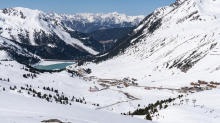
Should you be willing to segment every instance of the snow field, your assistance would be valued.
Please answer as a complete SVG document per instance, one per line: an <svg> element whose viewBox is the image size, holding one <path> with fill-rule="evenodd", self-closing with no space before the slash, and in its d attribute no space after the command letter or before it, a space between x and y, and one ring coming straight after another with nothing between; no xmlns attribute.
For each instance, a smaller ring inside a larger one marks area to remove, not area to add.
<svg viewBox="0 0 220 123"><path fill-rule="evenodd" d="M33 79L31 77L27 78L23 78L23 74L27 74L28 72L22 69L24 66L14 61L0 61L0 71L5 71L0 73L0 77L3 80L0 80L0 98L5 100L0 102L0 110L1 118L0 122L10 122L8 123L17 122L39 122L43 120L56 119L67 122L93 123L112 122L147 122L144 120L123 116L117 114L111 113L104 111L94 110L98 107L91 104L99 104L100 107L116 103L122 100L126 100L125 96L117 91L113 90L105 90L97 92L92 93L88 91L89 87L100 86L96 83L90 82L85 81L77 77L73 78L65 71L59 73L55 73L51 74L49 73L37 74L37 77ZM21 90L22 93L18 93L17 90L20 90L20 86L27 88L26 83L30 87L38 92L41 92L41 95L48 94L55 95L55 93L47 90L43 90L43 87L49 87L59 91L59 94L64 93L64 96L69 98L69 102L73 105L66 105L57 103L53 100L52 102L48 102L44 99L40 99L37 97L33 97L31 90L29 95L27 90ZM85 97L86 104L82 104L77 102L71 102L72 96L78 99ZM10 85L13 89L15 84L18 89L10 90ZM3 92L3 86L6 89ZM8 77L11 82L8 82Z"/></svg>

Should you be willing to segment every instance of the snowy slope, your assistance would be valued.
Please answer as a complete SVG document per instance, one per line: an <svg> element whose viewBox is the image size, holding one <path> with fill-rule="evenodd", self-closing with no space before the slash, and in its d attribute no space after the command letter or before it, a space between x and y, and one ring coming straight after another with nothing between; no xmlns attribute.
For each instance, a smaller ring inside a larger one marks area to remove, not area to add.
<svg viewBox="0 0 220 123"><path fill-rule="evenodd" d="M11 8L0 10L0 36L17 42L21 44L28 45L28 46L37 47L45 48L48 52L56 54L52 50L54 49L59 50L58 46L60 46L61 51L64 47L64 49L68 49L67 47L71 46L72 52L75 52L75 56L71 54L69 54L69 56L64 55L64 56L69 57L74 57L80 54L84 55L97 54L103 50L103 45L94 40L94 39L79 33L69 28L64 26L59 20L55 20L55 19L50 21L45 18L44 13L38 10L33 10L26 8L17 7L15 8ZM88 38L85 40L80 38L83 38L86 37ZM31 52L33 53L37 51L36 50ZM40 56L45 57L40 54L39 53ZM50 49L50 51L47 50Z"/></svg>
<svg viewBox="0 0 220 123"><path fill-rule="evenodd" d="M93 70L93 75L104 77L121 78L129 76L139 79L139 84L155 86L169 86L180 87L188 85L190 82L199 80L216 81L220 81L216 76L219 72L219 40L220 24L219 1L207 0L178 0L173 4L156 10L145 18L134 31L117 41L115 46L107 53L97 57L96 61L98 65L94 64L86 65ZM102 70L98 69L102 67Z"/></svg>
<svg viewBox="0 0 220 123"><path fill-rule="evenodd" d="M113 123L111 122L119 123L123 122L130 123L138 122L139 123L152 123L149 121L143 120L126 116L122 116L115 114L103 111L97 111L92 109L77 105L63 105L52 103L50 103L39 100L32 98L25 97L21 95L17 95L13 94L0 92L1 93L0 97L6 99L7 97L7 101L2 101L1 103L0 110L1 118L0 122L15 123L13 122L26 123L30 122L34 123L38 123L44 120L54 119L58 119L63 122L71 122L76 123L74 122L83 123Z"/></svg>
<svg viewBox="0 0 220 123"><path fill-rule="evenodd" d="M206 122L218 123L219 121L220 116L219 95L220 90L211 90L213 91L208 91L200 93L193 94L186 97L184 99L183 105L180 106L180 105L171 106L169 107L165 110L160 111L160 115L163 115L164 117L165 118L160 118L156 121L158 122L165 123L177 123L175 122L182 123L208 123ZM186 98L190 99L189 100L188 105L187 104L185 101ZM193 101L191 100L196 99L195 108L193 102ZM179 100L175 102L178 103L181 101ZM174 116L175 114L175 118Z"/></svg>
<svg viewBox="0 0 220 123"><path fill-rule="evenodd" d="M16 60L21 63L30 64L32 64L37 62L42 58L30 52L25 48L24 48L15 42L12 41L4 38L2 37L0 37L0 60L12 60L12 59Z"/></svg>
<svg viewBox="0 0 220 123"><path fill-rule="evenodd" d="M4 51L0 51L0 60L9 59L10 59L10 58L6 52Z"/></svg>
<svg viewBox="0 0 220 123"><path fill-rule="evenodd" d="M15 61L0 61L0 70L5 72L1 72L0 77L0 98L4 100L0 100L0 111L1 117L0 122L5 122L9 123L20 122L24 123L31 122L39 122L44 120L55 119L61 120L63 122L95 123L110 123L114 122L119 123L124 122L129 123L138 122L142 123L151 122L145 120L136 118L129 116L124 116L117 114L112 113L105 111L96 110L97 106L91 104L99 104L99 107L112 104L127 98L122 94L117 91L109 90L105 90L97 92L92 93L88 91L89 88L95 86L100 87L97 83L89 82L82 79L76 76L72 77L69 73L65 71L58 73L42 73L33 78L32 77L24 78L22 74L26 74L31 73L21 68L25 67ZM53 91L45 90L43 89L44 85L46 88L50 86L50 89L58 90L60 97L63 95L68 98L69 102L68 104L61 104L57 102L52 98L49 100L53 102L49 102L44 98L38 98L37 94L33 98L33 92L28 89L32 88L43 95L44 94L55 96L58 95ZM81 103L71 100L73 96L77 99L86 99ZM10 85L13 89L15 85L17 88L14 90L10 90ZM29 90L21 89L22 86ZM16 92L19 90L21 90L21 93ZM28 95L28 90L31 93ZM9 82L7 81L9 77ZM2 89L5 88L5 91Z"/></svg>

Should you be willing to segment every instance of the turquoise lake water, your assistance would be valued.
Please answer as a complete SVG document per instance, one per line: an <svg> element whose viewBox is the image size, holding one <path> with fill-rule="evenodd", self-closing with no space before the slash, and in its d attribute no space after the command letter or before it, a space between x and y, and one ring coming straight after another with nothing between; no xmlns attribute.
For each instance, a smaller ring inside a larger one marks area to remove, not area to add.
<svg viewBox="0 0 220 123"><path fill-rule="evenodd" d="M38 65L33 68L48 70L52 70L59 69L63 69L67 66L74 64L75 63L57 63L59 64L45 65Z"/></svg>

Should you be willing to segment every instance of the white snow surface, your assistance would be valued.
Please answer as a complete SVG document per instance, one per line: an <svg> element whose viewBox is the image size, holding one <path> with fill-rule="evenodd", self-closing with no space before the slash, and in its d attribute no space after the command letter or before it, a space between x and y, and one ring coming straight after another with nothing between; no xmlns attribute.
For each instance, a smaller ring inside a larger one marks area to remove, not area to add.
<svg viewBox="0 0 220 123"><path fill-rule="evenodd" d="M10 58L6 52L4 51L0 51L0 60L9 59Z"/></svg>
<svg viewBox="0 0 220 123"><path fill-rule="evenodd" d="M219 104L220 102L219 98L220 96L219 94L220 90L218 89L219 90L205 91L207 92L198 93L191 95L188 96L184 98L184 105L179 106L181 105L169 106L166 110L162 110L158 113L160 113L160 115L164 116L164 118L160 118L156 121L158 122L165 123L207 123L218 123L220 119L220 108ZM189 100L188 106L185 101L186 98L190 99ZM196 99L195 108L193 102L193 101L191 100ZM175 102L179 102L179 99L178 101Z"/></svg>
<svg viewBox="0 0 220 123"><path fill-rule="evenodd" d="M41 62L37 63L37 65L41 65L45 66L50 65L64 63L74 63L72 62L67 62L53 61L42 61L44 60L40 61ZM35 66L35 65L34 64L34 66Z"/></svg>
<svg viewBox="0 0 220 123"><path fill-rule="evenodd" d="M125 94L122 94L115 90L106 90L90 93L88 89L95 86L102 88L96 83L86 81L81 78L77 77L69 77L72 75L65 71L58 73L49 73L37 74L37 78L24 78L23 75L29 73L23 69L23 65L19 64L14 61L1 61L0 68L1 73L0 76L1 80L0 81L0 98L5 100L0 100L0 122L5 122L10 123L19 122L23 123L34 122L39 122L45 120L54 119L58 119L64 122L93 123L110 123L114 122L119 123L124 122L128 123L139 122L137 123L151 122L141 119L135 118L130 116L126 116L120 115L121 112L114 113L110 113L110 111L104 110L96 110L97 106L92 105L93 103L98 104L101 106L104 106L112 104L122 100L126 100ZM28 94L28 90L21 90L22 94L17 92L22 86L27 88L26 84L31 85L31 88L43 94L50 94L55 95L55 93L47 90L43 90L43 86L48 87L55 89L53 90L58 89L60 95L62 95L62 91L64 96L69 98L69 102L73 105L66 105L57 103L54 101L48 102L44 99L33 97L33 93ZM74 101L73 103L71 100L73 95L76 99L85 98L86 104L82 104ZM17 89L13 90L9 89L10 85L12 87L17 86ZM11 80L8 83L8 77ZM6 91L3 91L3 87L4 87Z"/></svg>

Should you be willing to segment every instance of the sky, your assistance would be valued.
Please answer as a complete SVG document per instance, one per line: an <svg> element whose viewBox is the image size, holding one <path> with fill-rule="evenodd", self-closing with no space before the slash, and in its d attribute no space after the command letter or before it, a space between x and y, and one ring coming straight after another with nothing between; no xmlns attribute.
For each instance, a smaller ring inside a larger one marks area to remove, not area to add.
<svg viewBox="0 0 220 123"><path fill-rule="evenodd" d="M113 12L124 13L131 16L140 15L147 15L154 11L156 9L160 7L167 6L175 2L177 0L1 0L0 9L6 8L17 7L23 7L33 9L37 9L46 12L52 11L59 14L73 14L73 15L77 13L106 13Z"/></svg>

